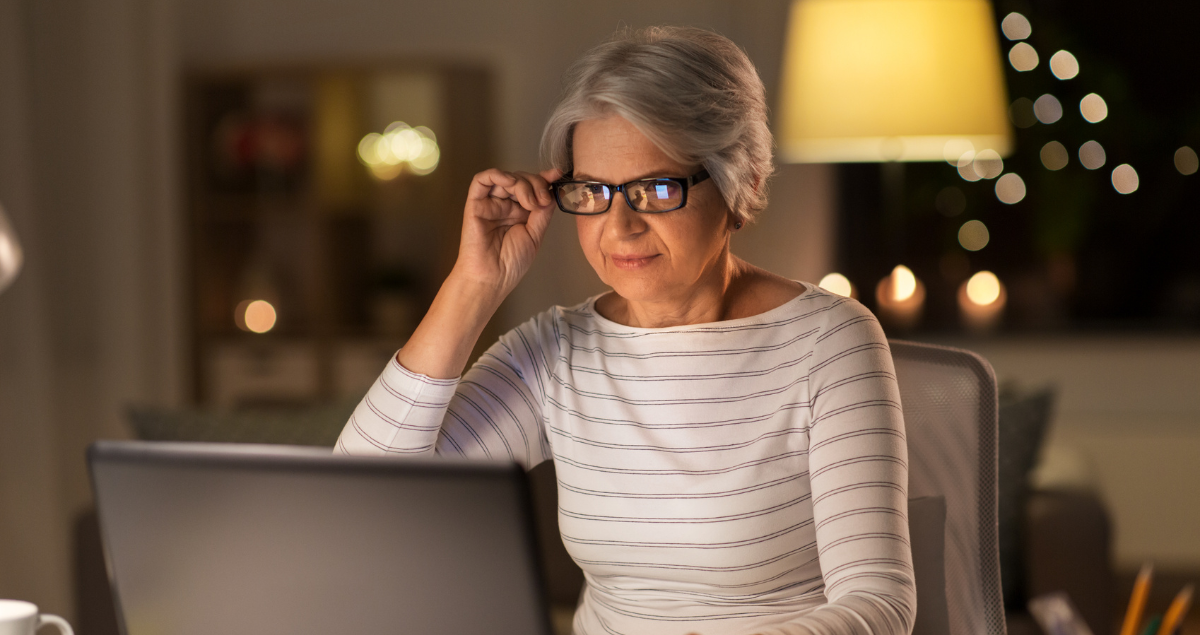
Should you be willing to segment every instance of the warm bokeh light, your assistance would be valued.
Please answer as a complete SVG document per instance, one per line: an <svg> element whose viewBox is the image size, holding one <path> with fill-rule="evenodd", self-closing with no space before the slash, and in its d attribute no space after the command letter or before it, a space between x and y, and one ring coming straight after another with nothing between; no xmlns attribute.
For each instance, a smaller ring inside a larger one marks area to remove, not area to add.
<svg viewBox="0 0 1200 635"><path fill-rule="evenodd" d="M974 162L975 152L968 152L961 157L957 164L957 170L961 178L970 182L978 181L981 177L977 174L974 168Z"/></svg>
<svg viewBox="0 0 1200 635"><path fill-rule="evenodd" d="M910 299L916 291L916 280L915 276L910 269L902 265L898 265L892 272L892 292L891 299L895 301L900 302Z"/></svg>
<svg viewBox="0 0 1200 635"><path fill-rule="evenodd" d="M1112 183L1115 190L1122 194L1129 194L1137 190L1139 186L1139 178L1135 169L1128 164L1122 164L1113 169L1112 175Z"/></svg>
<svg viewBox="0 0 1200 635"><path fill-rule="evenodd" d="M396 178L406 169L415 174L422 175L431 173L437 166L440 159L440 153L435 134L428 127L420 126L414 128L403 122L398 121L388 125L383 134L373 132L366 135L359 141L357 154L361 162L368 167L373 175L380 180L390 180Z"/></svg>
<svg viewBox="0 0 1200 635"><path fill-rule="evenodd" d="M1034 112L1034 102L1024 96L1013 101L1008 110L1011 122L1018 128L1030 128L1038 122Z"/></svg>
<svg viewBox="0 0 1200 635"><path fill-rule="evenodd" d="M0 205L0 292L4 291L15 279L23 267L23 251L14 229L8 219L4 209Z"/></svg>
<svg viewBox="0 0 1200 635"><path fill-rule="evenodd" d="M1062 117L1063 111L1061 103L1057 98L1049 94L1044 94L1034 102L1033 110L1037 120L1044 124L1052 124L1058 121Z"/></svg>
<svg viewBox="0 0 1200 635"><path fill-rule="evenodd" d="M845 297L855 297L855 290L851 282L843 275L835 271L824 276L817 285L832 293Z"/></svg>
<svg viewBox="0 0 1200 635"><path fill-rule="evenodd" d="M964 192L960 188L953 186L947 186L941 190L935 198L935 208L945 217L953 217L958 215L965 211L967 202Z"/></svg>
<svg viewBox="0 0 1200 635"><path fill-rule="evenodd" d="M920 319L925 297L925 289L923 284L907 266L897 265L890 274L879 281L875 290L877 313L884 322L903 329L909 329L915 326Z"/></svg>
<svg viewBox="0 0 1200 635"><path fill-rule="evenodd" d="M990 271L979 271L959 286L959 313L966 328L978 333L987 333L998 325L1008 298L1003 282Z"/></svg>
<svg viewBox="0 0 1200 635"><path fill-rule="evenodd" d="M1010 205L1021 201L1026 196L1026 187L1022 178L1014 173L1009 173L1000 177L996 182L995 191L997 198L1002 202Z"/></svg>
<svg viewBox="0 0 1200 635"><path fill-rule="evenodd" d="M1008 55L1010 63L1014 69L1020 72L1025 72L1030 71L1036 68L1039 62L1039 58L1037 52L1032 46L1025 42L1020 42L1013 46Z"/></svg>
<svg viewBox="0 0 1200 635"><path fill-rule="evenodd" d="M276 325L277 315L273 306L265 300L245 300L240 302L235 310L235 322L241 330L262 334L269 331Z"/></svg>
<svg viewBox="0 0 1200 635"><path fill-rule="evenodd" d="M969 330L979 333L985 333L995 328L999 323L1006 301L1006 290L996 275L989 271L980 271L961 284L958 291L958 302L961 316L964 324Z"/></svg>
<svg viewBox="0 0 1200 635"><path fill-rule="evenodd" d="M985 224L978 220L970 220L962 225L958 233L958 239L961 246L968 251L978 251L986 247L990 239L990 234Z"/></svg>
<svg viewBox="0 0 1200 635"><path fill-rule="evenodd" d="M1200 160L1195 152L1191 147L1183 146L1178 149L1174 155L1174 165L1179 172L1184 175L1190 175L1196 173L1200 165Z"/></svg>
<svg viewBox="0 0 1200 635"><path fill-rule="evenodd" d="M1003 161L1000 156L996 151L990 149L986 149L976 154L972 163L972 168L978 176L984 179L992 179L998 177L1003 171Z"/></svg>
<svg viewBox="0 0 1200 635"><path fill-rule="evenodd" d="M1025 16L1016 12L1011 12L1002 20L1001 29L1006 38L1010 40L1022 40L1028 38L1031 34L1031 24Z"/></svg>
<svg viewBox="0 0 1200 635"><path fill-rule="evenodd" d="M1050 141L1044 145L1040 152L1040 158L1044 166L1049 170L1056 171L1064 168L1069 162L1069 153L1063 144L1057 141Z"/></svg>
<svg viewBox="0 0 1200 635"><path fill-rule="evenodd" d="M1068 80L1077 76L1079 72L1079 65L1077 60L1074 55L1065 50L1060 50L1053 55L1050 59L1050 68L1055 77L1061 80Z"/></svg>
<svg viewBox="0 0 1200 635"><path fill-rule="evenodd" d="M1080 105L1080 111L1085 120L1091 123L1097 123L1107 118L1108 110L1106 102L1097 93L1091 93L1082 98Z"/></svg>
<svg viewBox="0 0 1200 635"><path fill-rule="evenodd" d="M1090 140L1081 145L1078 153L1080 162L1086 169L1095 170L1103 167L1106 161L1106 154L1103 146L1094 140Z"/></svg>
<svg viewBox="0 0 1200 635"><path fill-rule="evenodd" d="M989 271L980 271L972 276L967 282L966 287L968 300L977 305L984 306L994 303L1000 297L1000 283L996 275Z"/></svg>

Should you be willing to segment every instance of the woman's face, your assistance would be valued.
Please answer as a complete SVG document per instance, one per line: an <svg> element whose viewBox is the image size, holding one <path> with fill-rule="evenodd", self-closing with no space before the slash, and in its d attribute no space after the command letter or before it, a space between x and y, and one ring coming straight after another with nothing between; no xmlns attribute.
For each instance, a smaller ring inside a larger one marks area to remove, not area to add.
<svg viewBox="0 0 1200 635"><path fill-rule="evenodd" d="M649 214L631 210L622 194L615 195L609 211L598 215L577 217L578 236L586 257L601 279L625 300L636 302L660 302L683 301L707 280L724 275L732 220L725 202L710 178L690 187L685 207L665 213ZM586 120L576 125L573 136L574 179L617 184L652 177L688 177L700 170L698 166L681 164L671 159L625 119L613 115L600 119Z"/></svg>

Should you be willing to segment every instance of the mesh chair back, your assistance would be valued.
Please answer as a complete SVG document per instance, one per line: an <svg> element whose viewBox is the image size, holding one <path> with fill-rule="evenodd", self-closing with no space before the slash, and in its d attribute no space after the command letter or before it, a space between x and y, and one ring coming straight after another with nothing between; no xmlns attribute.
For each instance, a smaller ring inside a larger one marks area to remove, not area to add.
<svg viewBox="0 0 1200 635"><path fill-rule="evenodd" d="M947 610L951 635L1006 635L1000 581L997 533L997 472L998 420L996 380L989 364L981 357L965 350L893 340L890 344L902 401L909 457L909 497L944 496L946 505L945 552L944 556Z"/></svg>

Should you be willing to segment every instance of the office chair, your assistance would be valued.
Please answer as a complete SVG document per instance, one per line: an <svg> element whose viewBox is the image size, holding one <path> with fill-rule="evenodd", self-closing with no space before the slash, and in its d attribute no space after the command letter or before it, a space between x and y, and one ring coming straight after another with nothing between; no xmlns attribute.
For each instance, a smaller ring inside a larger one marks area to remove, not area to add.
<svg viewBox="0 0 1200 635"><path fill-rule="evenodd" d="M950 635L1005 635L1006 629L1000 579L997 527L998 413L996 380L990 365L981 357L966 350L894 340L890 343L903 407L909 457L909 499L942 498L945 506L944 565L945 617L940 619L928 598L935 589L921 589L922 565L916 546L915 506L910 502L910 525L914 530L914 563L918 579L918 609L916 635L946 631Z"/></svg>

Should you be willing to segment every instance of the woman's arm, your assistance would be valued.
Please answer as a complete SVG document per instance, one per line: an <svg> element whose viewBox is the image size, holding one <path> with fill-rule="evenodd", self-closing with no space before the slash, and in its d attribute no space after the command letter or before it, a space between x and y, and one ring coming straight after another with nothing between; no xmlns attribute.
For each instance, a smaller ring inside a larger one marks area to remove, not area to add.
<svg viewBox="0 0 1200 635"><path fill-rule="evenodd" d="M542 421L546 387L551 383L550 370L558 354L554 310L541 314L503 335L460 379L436 379L409 371L394 357L357 407L338 440L335 451L348 454L369 455L397 454L410 455L441 455L512 460L530 469L551 456L549 442Z"/></svg>
<svg viewBox="0 0 1200 635"><path fill-rule="evenodd" d="M858 303L846 300L829 312L830 320L822 330L812 361L809 376L811 416L809 466L818 553L828 603L792 622L761 630L762 635L804 634L835 635L908 635L913 628L917 606L907 519L907 448L898 386L887 341L876 319Z"/></svg>
<svg viewBox="0 0 1200 635"><path fill-rule="evenodd" d="M559 172L551 169L538 175L487 170L474 176L465 207L459 254L452 272L440 289L429 311L398 355L399 364L412 372L429 377L446 379L460 376L481 332L500 304L515 287L531 266L553 212L554 202L548 187L548 181L558 178Z"/></svg>
<svg viewBox="0 0 1200 635"><path fill-rule="evenodd" d="M489 170L474 177L465 207L462 240L456 266L439 291L432 306L408 342L391 361L351 416L336 445L336 451L349 454L423 454L444 453L472 457L510 458L532 468L549 454L541 425L542 382L533 383L546 371L545 352L527 344L543 341L539 319L532 320L502 338L479 361L461 382L457 379L487 321L528 270L548 224L553 205L546 179L558 177L555 170L536 175ZM514 347L512 339L526 344Z"/></svg>

